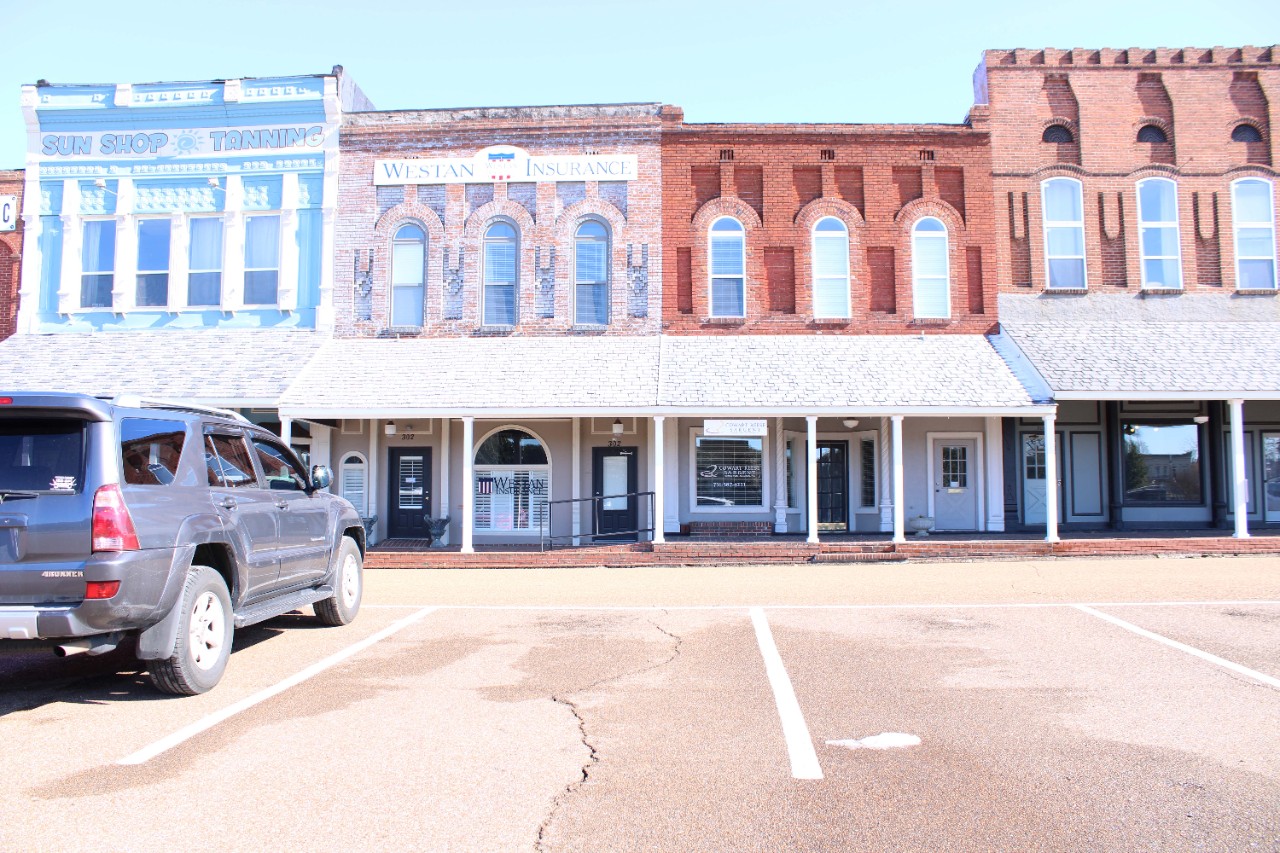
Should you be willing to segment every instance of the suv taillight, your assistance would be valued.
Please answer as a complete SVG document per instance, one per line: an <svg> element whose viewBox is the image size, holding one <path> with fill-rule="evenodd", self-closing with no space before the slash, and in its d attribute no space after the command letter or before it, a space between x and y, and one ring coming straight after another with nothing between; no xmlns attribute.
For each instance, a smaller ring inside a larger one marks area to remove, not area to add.
<svg viewBox="0 0 1280 853"><path fill-rule="evenodd" d="M94 497L92 519L92 552L139 550L139 544L135 528L124 502L119 484L109 484L101 487L97 490Z"/></svg>

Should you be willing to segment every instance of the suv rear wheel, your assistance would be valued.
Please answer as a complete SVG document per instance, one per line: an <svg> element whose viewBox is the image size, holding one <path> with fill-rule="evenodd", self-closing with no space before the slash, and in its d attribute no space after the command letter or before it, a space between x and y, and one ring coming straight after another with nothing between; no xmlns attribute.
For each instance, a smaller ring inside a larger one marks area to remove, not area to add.
<svg viewBox="0 0 1280 853"><path fill-rule="evenodd" d="M151 662L150 677L155 687L164 692L182 695L193 695L206 692L214 687L223 675L231 651L234 629L230 599L224 580L214 569L203 566L192 566L188 572L180 605L180 618L174 652L168 659Z"/></svg>
<svg viewBox="0 0 1280 853"><path fill-rule="evenodd" d="M341 541L338 564L334 584L335 592L331 598L315 602L313 606L316 615L322 623L331 626L345 625L353 621L359 610L362 597L362 557L358 546L352 538L344 536Z"/></svg>

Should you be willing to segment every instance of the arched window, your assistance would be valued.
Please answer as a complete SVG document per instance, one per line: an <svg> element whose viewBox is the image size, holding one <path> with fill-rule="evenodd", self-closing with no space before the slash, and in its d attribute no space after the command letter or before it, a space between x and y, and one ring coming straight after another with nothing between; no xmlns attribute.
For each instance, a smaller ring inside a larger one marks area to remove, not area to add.
<svg viewBox="0 0 1280 853"><path fill-rule="evenodd" d="M813 291L813 314L819 318L846 318L850 316L849 251L849 235L845 224L836 217L824 217L813 227L812 242Z"/></svg>
<svg viewBox="0 0 1280 853"><path fill-rule="evenodd" d="M1074 142L1073 134L1067 126L1059 124L1054 124L1045 128L1042 135L1042 141L1048 143L1070 143Z"/></svg>
<svg viewBox="0 0 1280 853"><path fill-rule="evenodd" d="M709 264L710 268L710 314L714 317L745 317L745 230L739 221L731 217L722 217L713 223L710 230Z"/></svg>
<svg viewBox="0 0 1280 853"><path fill-rule="evenodd" d="M575 237L575 325L607 325L609 321L609 277L611 255L609 233L604 224L596 220L588 220L579 225Z"/></svg>
<svg viewBox="0 0 1280 853"><path fill-rule="evenodd" d="M344 456L340 469L340 490L341 496L350 502L362 517L370 516L367 494L367 465L361 454L353 453Z"/></svg>
<svg viewBox="0 0 1280 853"><path fill-rule="evenodd" d="M1246 143L1257 143L1262 141L1262 136L1259 130L1251 124L1245 123L1240 123L1233 130L1231 136L1232 141Z"/></svg>
<svg viewBox="0 0 1280 853"><path fill-rule="evenodd" d="M1156 124L1148 124L1140 128L1137 134L1137 141L1145 143L1164 143L1168 142L1166 132Z"/></svg>
<svg viewBox="0 0 1280 853"><path fill-rule="evenodd" d="M1177 196L1177 187L1174 181L1162 178L1149 178L1137 183L1142 286L1149 288L1182 288Z"/></svg>
<svg viewBox="0 0 1280 853"><path fill-rule="evenodd" d="M481 532L507 532L539 534L547 517L550 488L550 466L548 453L540 440L522 429L505 428L493 433L482 442L475 454L474 511L474 530Z"/></svg>
<svg viewBox="0 0 1280 853"><path fill-rule="evenodd" d="M1276 257L1275 224L1273 187L1270 181L1250 177L1232 183L1232 211L1234 227L1237 277L1237 287L1243 289L1274 289L1276 285Z"/></svg>
<svg viewBox="0 0 1280 853"><path fill-rule="evenodd" d="M949 242L945 225L935 217L923 217L912 228L912 271L914 315L921 318L948 318L950 314Z"/></svg>
<svg viewBox="0 0 1280 853"><path fill-rule="evenodd" d="M421 327L424 322L426 235L422 228L415 224L404 224L395 233L392 245L392 284L391 325L401 327Z"/></svg>
<svg viewBox="0 0 1280 853"><path fill-rule="evenodd" d="M516 322L516 297L518 277L518 242L516 229L508 222L498 221L488 227L483 242L483 324L489 326L514 326Z"/></svg>
<svg viewBox="0 0 1280 853"><path fill-rule="evenodd" d="M1086 288L1086 274L1081 182L1068 178L1053 178L1041 184L1047 283L1050 288Z"/></svg>

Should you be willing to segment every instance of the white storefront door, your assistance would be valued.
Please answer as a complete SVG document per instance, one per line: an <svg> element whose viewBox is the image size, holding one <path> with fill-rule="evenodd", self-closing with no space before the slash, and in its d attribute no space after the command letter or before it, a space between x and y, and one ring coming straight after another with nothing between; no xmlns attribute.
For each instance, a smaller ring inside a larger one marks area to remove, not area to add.
<svg viewBox="0 0 1280 853"><path fill-rule="evenodd" d="M979 465L976 440L971 439L940 439L935 442L933 451L934 527L938 530L976 530L978 526Z"/></svg>

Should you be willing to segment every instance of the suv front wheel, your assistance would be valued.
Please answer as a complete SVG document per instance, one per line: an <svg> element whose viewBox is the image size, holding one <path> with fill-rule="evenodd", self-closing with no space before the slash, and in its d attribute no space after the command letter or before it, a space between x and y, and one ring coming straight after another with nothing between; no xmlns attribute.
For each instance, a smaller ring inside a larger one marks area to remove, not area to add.
<svg viewBox="0 0 1280 853"><path fill-rule="evenodd" d="M334 581L334 595L330 598L317 602L313 605L316 616L324 625L335 626L345 625L353 621L359 610L362 597L362 557L358 545L352 538L344 536L341 540L338 563Z"/></svg>
<svg viewBox="0 0 1280 853"><path fill-rule="evenodd" d="M234 630L230 597L224 580L214 569L203 566L191 566L187 576L180 605L180 619L173 655L167 659L151 662L150 677L153 685L163 692L181 695L194 695L206 692L214 687L222 676L230 656Z"/></svg>

